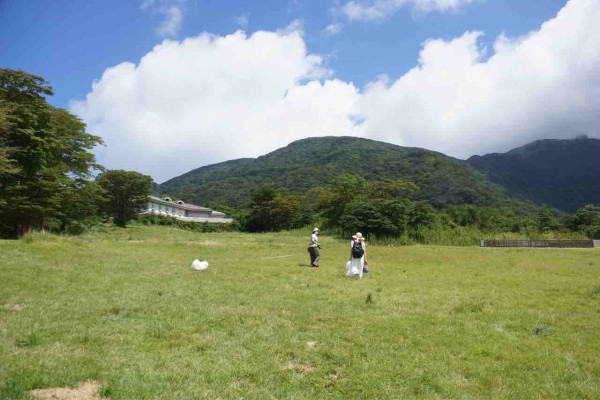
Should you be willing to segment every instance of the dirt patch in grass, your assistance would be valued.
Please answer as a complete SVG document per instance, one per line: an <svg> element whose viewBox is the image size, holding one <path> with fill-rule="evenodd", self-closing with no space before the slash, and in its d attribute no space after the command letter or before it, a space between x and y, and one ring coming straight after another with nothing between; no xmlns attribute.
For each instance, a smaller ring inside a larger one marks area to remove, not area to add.
<svg viewBox="0 0 600 400"><path fill-rule="evenodd" d="M290 357L288 360L288 364L286 368L286 369L303 375L308 374L314 372L315 368L313 365L301 363L299 359L296 357Z"/></svg>
<svg viewBox="0 0 600 400"><path fill-rule="evenodd" d="M16 312L20 312L21 311L26 307L25 305L15 304L5 304L1 307L5 310Z"/></svg>
<svg viewBox="0 0 600 400"><path fill-rule="evenodd" d="M43 400L100 400L102 399L99 392L101 385L99 382L93 381L87 381L82 383L76 389L66 388L59 388L37 389L30 391L29 393L32 397Z"/></svg>

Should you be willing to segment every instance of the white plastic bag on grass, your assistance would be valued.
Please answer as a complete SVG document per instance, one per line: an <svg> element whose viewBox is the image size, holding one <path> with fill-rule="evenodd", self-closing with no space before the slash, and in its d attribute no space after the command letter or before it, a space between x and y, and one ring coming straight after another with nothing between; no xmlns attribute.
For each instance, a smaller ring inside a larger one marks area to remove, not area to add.
<svg viewBox="0 0 600 400"><path fill-rule="evenodd" d="M204 270L208 268L208 262L206 261L200 261L197 259L195 259L192 264L192 269L195 270Z"/></svg>

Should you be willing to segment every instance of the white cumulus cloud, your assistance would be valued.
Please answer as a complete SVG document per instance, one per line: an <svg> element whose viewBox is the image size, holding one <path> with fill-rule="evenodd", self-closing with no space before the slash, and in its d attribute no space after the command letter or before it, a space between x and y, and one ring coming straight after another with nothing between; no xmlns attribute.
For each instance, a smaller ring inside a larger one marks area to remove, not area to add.
<svg viewBox="0 0 600 400"><path fill-rule="evenodd" d="M412 5L413 11L419 13L455 11L467 4L483 0L353 0L342 4L337 7L337 12L345 16L350 20L357 20L370 21L381 20L391 15L403 7Z"/></svg>
<svg viewBox="0 0 600 400"><path fill-rule="evenodd" d="M257 32L250 36L240 31L223 37L206 34L180 41L165 41L143 57L138 64L124 63L106 70L83 101L72 103L72 111L84 119L90 131L103 137L108 147L100 149L99 159L110 168L132 169L151 175L160 182L200 166L239 157L257 156L307 136L341 135L350 132L353 127L350 116L359 92L352 84L327 78L331 72L322 66L322 58L308 53L296 23L281 32Z"/></svg>
<svg viewBox="0 0 600 400"><path fill-rule="evenodd" d="M492 49L481 46L482 32L472 31L450 40L432 39L424 43L415 67L402 76L377 78L361 90L351 83L336 79L320 57L309 53L301 33L302 25L299 21L278 32L257 32L249 36L240 31L226 36L201 35L181 41L166 40L143 57L137 64L123 63L107 69L84 100L72 103L71 110L88 124L88 131L104 138L108 146L99 150L99 160L109 167L135 170L152 175L158 183L203 165L241 157L257 156L307 136L356 135L408 146L424 147L458 157L506 150L541 138L570 138L583 133L600 138L600 9L598 0L571 0L555 17L527 35L511 39L506 33L497 37Z"/></svg>
<svg viewBox="0 0 600 400"><path fill-rule="evenodd" d="M571 0L553 19L544 23L540 30L512 40L503 35L497 38L492 55L486 59L486 49L477 44L482 32L468 32L454 40L431 40L426 42L420 54L418 66L391 83L376 81L366 87L355 111L364 117L366 122L361 128L364 135L401 144L430 148L460 157L466 157L478 153L501 151L541 138L571 138L578 134L585 133L598 137L600 133L600 27L597 23L600 18L600 2L593 0Z"/></svg>
<svg viewBox="0 0 600 400"><path fill-rule="evenodd" d="M322 31L326 34L329 35L335 35L340 34L343 28L343 24L339 23L333 23L329 25Z"/></svg>
<svg viewBox="0 0 600 400"><path fill-rule="evenodd" d="M183 20L183 7L187 0L144 0L141 4L140 8L144 11L148 11L152 13L161 15L162 19L156 30L157 35L164 37L175 36L179 30Z"/></svg>

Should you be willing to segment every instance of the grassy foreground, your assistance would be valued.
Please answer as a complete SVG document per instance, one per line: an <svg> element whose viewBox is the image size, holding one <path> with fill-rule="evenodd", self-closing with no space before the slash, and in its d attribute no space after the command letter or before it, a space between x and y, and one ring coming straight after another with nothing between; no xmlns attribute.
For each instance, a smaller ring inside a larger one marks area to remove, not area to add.
<svg viewBox="0 0 600 400"><path fill-rule="evenodd" d="M358 399L446 398L461 399L592 399L600 397L600 251L591 249L483 249L475 247L368 247L372 271L361 280L344 278L344 266L348 253L348 243L323 236L322 268L308 269L307 234L291 233L252 235L237 233L196 233L164 227L138 226L125 229L108 228L76 238L39 235L22 241L0 241L0 399L27 398L27 391L35 388L76 386L87 379L101 381L100 393L113 399L318 399L325 398ZM210 261L209 269L200 273L189 270L194 258Z"/></svg>

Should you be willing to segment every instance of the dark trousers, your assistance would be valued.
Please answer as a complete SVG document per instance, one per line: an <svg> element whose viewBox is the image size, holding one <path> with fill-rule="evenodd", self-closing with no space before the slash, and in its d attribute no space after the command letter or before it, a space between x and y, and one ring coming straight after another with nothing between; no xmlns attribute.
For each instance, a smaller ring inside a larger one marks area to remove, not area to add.
<svg viewBox="0 0 600 400"><path fill-rule="evenodd" d="M320 253L318 247L309 247L308 250L310 255L311 261L311 266L318 266L319 261L320 257Z"/></svg>

